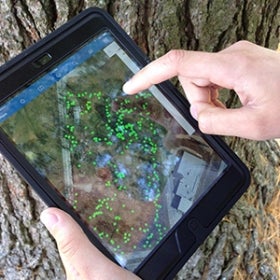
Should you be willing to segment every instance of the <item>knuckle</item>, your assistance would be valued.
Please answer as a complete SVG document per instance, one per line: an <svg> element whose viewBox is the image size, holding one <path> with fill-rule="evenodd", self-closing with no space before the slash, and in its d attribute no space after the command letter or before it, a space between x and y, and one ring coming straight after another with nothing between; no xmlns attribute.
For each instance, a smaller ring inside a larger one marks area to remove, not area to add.
<svg viewBox="0 0 280 280"><path fill-rule="evenodd" d="M249 73L252 69L252 65L255 61L255 57L252 55L253 45L253 44L247 41L243 40L244 41L238 41L228 48L222 51L223 52L220 53L225 55L225 60L229 60L229 59L234 62L236 66L234 71L238 71L240 73Z"/></svg>
<svg viewBox="0 0 280 280"><path fill-rule="evenodd" d="M251 51L254 46L254 44L248 41L244 40L240 40L231 45L227 48L221 51L222 52L234 52L239 53Z"/></svg>
<svg viewBox="0 0 280 280"><path fill-rule="evenodd" d="M184 50L172 49L174 50L170 50L166 55L168 65L175 65L173 64L177 65L180 64L183 60L185 56L185 52Z"/></svg>
<svg viewBox="0 0 280 280"><path fill-rule="evenodd" d="M253 44L250 42L246 40L241 40L233 44L233 46L239 49L246 49L251 48Z"/></svg>
<svg viewBox="0 0 280 280"><path fill-rule="evenodd" d="M76 254L79 249L79 244L77 244L73 238L64 238L59 242L58 243L58 248L61 254L70 258L71 258Z"/></svg>

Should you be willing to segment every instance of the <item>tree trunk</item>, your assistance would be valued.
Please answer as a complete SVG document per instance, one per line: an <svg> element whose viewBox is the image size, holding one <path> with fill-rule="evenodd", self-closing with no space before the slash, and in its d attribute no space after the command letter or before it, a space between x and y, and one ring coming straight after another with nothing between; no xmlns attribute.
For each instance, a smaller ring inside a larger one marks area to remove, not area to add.
<svg viewBox="0 0 280 280"><path fill-rule="evenodd" d="M84 0L0 0L0 63L3 63L28 46L52 31L82 10L90 6L98 6L109 11L120 25L132 36L137 43L152 59L158 57L171 49L179 48L208 51L217 51L228 46L237 40L246 39L276 50L279 41L280 1L261 0L257 1L248 0L244 1L232 0L221 1L217 0L146 0L136 1L106 0L102 1ZM280 153L277 141L254 142L231 137L225 139L234 151L240 156L250 169L253 183L248 191L218 226L188 262L175 279L280 279L280 238L279 191ZM4 158L0 155L0 225L1 229L0 246L0 279L65 279L63 268L54 243L46 230L39 221L39 214L45 206L29 186L24 183ZM238 101L234 93L224 91L224 100L229 107L238 106Z"/></svg>

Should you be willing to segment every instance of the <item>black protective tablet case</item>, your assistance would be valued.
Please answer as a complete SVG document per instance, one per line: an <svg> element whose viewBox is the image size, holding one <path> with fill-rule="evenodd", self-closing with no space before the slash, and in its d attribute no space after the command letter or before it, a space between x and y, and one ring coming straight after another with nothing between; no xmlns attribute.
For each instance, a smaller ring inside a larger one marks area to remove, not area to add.
<svg viewBox="0 0 280 280"><path fill-rule="evenodd" d="M151 254L134 272L144 279L171 279L191 256L199 246L249 186L250 177L247 168L219 137L202 135L206 141L228 165L224 175L209 190L186 214L182 220L169 232L159 246L155 248ZM103 28L103 24L107 26L118 40L119 44L123 46L131 56L144 66L149 60L108 14L99 9L92 8L85 11L51 34L26 50L21 54L4 65L0 69L1 104L22 86L43 73L46 70L35 63L44 63L44 59L48 60L46 53L52 53L52 61L47 63L48 68L57 63L61 58L65 56L65 52L70 52L88 39L88 31L91 27L99 25ZM112 256L92 233L73 210L55 190L46 184L46 182L17 150L1 130L0 135L0 150L45 202L48 206L56 206L70 213L83 228L91 241L108 257L115 261ZM184 115L197 130L197 123L191 117L187 109L189 105L186 101L168 81L159 85L160 89L168 93L180 113Z"/></svg>

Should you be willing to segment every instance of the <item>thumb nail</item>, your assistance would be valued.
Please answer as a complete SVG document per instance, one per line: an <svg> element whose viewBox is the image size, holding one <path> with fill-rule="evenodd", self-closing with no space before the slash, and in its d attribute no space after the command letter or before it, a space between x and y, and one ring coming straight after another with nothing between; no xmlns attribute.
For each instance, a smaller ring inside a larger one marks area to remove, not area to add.
<svg viewBox="0 0 280 280"><path fill-rule="evenodd" d="M52 229L53 226L58 222L58 218L57 215L48 212L48 209L44 211L41 214L40 219L42 223L46 226L48 230Z"/></svg>

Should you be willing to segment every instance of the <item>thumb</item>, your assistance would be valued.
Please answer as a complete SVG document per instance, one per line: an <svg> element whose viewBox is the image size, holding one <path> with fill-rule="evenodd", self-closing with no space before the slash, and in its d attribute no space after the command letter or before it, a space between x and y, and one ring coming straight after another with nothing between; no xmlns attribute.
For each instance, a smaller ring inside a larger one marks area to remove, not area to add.
<svg viewBox="0 0 280 280"><path fill-rule="evenodd" d="M207 103L196 104L192 110L197 112L197 118L200 130L204 133L217 135L236 136L251 139L259 139L258 130L256 126L255 112L251 109L247 107L243 107L235 109L230 109L224 108Z"/></svg>
<svg viewBox="0 0 280 280"><path fill-rule="evenodd" d="M60 255L66 271L67 279L79 279L83 280L92 279L101 279L105 280L110 279L138 279L135 275L123 269L105 257L97 248L93 246L77 223L66 213L59 209L53 208L48 208L41 213L41 220L53 236L55 238Z"/></svg>

